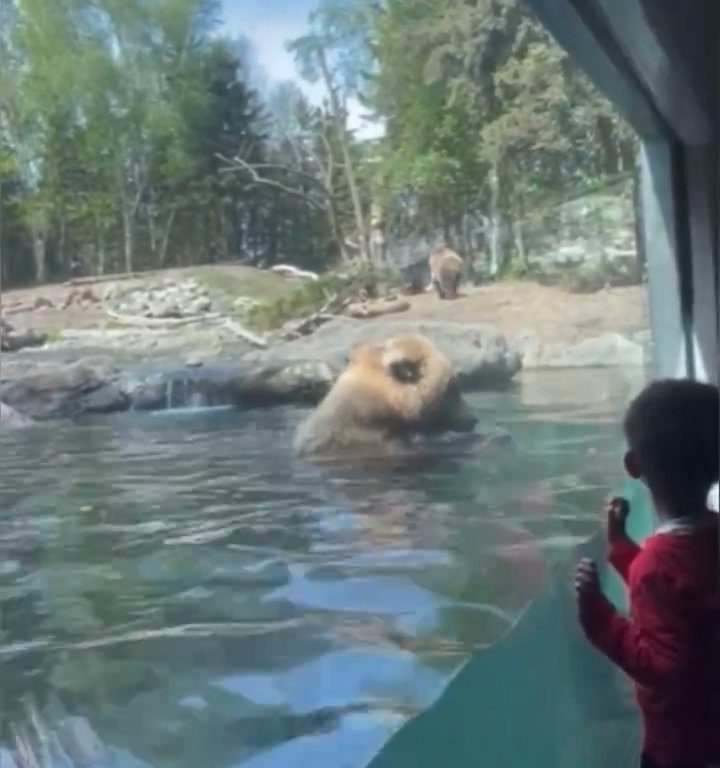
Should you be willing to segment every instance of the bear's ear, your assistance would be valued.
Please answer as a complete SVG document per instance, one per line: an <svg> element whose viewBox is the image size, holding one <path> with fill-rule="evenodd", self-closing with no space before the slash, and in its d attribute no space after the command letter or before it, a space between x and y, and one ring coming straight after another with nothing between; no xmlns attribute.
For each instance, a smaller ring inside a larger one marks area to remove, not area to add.
<svg viewBox="0 0 720 768"><path fill-rule="evenodd" d="M417 383L420 378L420 367L418 363L412 360L406 359L393 360L389 365L390 372L394 379L402 383Z"/></svg>

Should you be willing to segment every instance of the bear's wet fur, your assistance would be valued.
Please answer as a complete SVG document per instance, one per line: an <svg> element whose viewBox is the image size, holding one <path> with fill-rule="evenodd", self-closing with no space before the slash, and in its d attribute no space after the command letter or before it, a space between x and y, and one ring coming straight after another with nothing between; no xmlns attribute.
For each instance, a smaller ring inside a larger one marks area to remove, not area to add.
<svg viewBox="0 0 720 768"><path fill-rule="evenodd" d="M422 435L473 431L477 421L462 398L456 374L452 365L430 341L418 334L391 337L383 342L358 344L352 351L346 368L319 406L299 427L295 439L296 454L333 457L348 454L363 454L370 457L390 455L409 446Z"/></svg>

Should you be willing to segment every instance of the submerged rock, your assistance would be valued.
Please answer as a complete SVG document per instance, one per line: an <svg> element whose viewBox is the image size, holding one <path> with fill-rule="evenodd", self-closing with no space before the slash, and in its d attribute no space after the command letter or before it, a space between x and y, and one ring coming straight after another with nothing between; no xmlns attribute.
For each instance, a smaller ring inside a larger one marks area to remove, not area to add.
<svg viewBox="0 0 720 768"><path fill-rule="evenodd" d="M107 751L105 746L86 718L80 717L69 717L59 723L57 730L57 735L59 743L74 765L95 765L106 759Z"/></svg>
<svg viewBox="0 0 720 768"><path fill-rule="evenodd" d="M72 716L63 718L57 725L50 728L36 716L31 719L28 731L23 730L19 732L14 750L0 746L0 768L152 768L148 764L135 758L129 751L111 746L106 746L85 717ZM31 740L27 737L30 733L34 736Z"/></svg>

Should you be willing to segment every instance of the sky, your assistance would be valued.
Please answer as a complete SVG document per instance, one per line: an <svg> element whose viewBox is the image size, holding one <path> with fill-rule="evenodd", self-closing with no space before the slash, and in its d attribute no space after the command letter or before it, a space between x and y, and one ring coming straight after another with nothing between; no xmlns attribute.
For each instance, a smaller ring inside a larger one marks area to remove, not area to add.
<svg viewBox="0 0 720 768"><path fill-rule="evenodd" d="M285 48L285 42L303 34L308 30L308 17L317 5L318 0L222 0L222 32L233 39L243 35L250 39L254 48L255 60L260 71L256 73L255 80L274 82L286 80L295 80L314 103L320 103L325 95L322 84L311 84L301 80L296 68L293 57ZM348 106L349 116L349 127L355 131L359 137L372 137L378 134L379 128L363 120L363 111L359 104L351 102Z"/></svg>

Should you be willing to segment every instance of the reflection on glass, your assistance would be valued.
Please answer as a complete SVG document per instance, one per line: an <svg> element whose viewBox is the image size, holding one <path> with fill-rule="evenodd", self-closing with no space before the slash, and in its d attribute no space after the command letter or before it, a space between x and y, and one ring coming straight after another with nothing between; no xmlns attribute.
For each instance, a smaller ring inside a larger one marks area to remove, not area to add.
<svg viewBox="0 0 720 768"><path fill-rule="evenodd" d="M520 2L343 1L79 0L72 3L0 3L3 60L0 111L3 312L1 400L39 423L15 431L4 415L0 435L0 590L4 668L0 716L0 748L46 755L43 768L98 762L109 748L117 766L338 766L365 767L404 722L434 703L464 661L506 641L533 600L545 601L556 572L599 527L603 497L620 482L620 414L645 380L651 359L642 250L637 247L636 139ZM423 333L449 358L479 423L476 435L436 435L396 461L313 463L292 456L294 429L343 368L355 343ZM565 663L566 704L604 675L580 656ZM583 716L602 732L606 688L598 686Z"/></svg>

